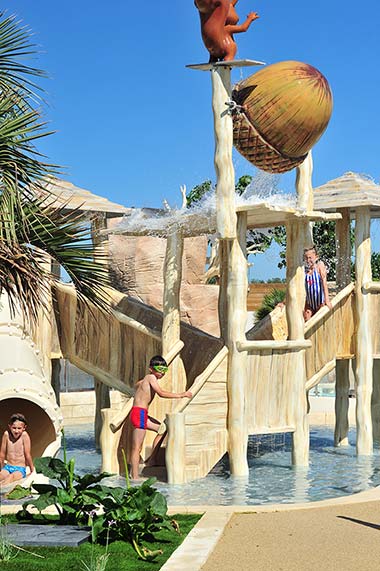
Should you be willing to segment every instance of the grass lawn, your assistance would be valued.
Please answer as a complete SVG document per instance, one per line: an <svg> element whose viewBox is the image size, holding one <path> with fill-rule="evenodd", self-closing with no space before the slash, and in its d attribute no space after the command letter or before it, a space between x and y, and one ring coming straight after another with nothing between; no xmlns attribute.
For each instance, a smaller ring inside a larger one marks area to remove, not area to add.
<svg viewBox="0 0 380 571"><path fill-rule="evenodd" d="M181 534L164 530L156 534L158 541L144 544L151 550L162 549L164 553L156 558L154 562L146 562L139 559L132 546L125 542L118 541L110 544L108 550L110 554L105 571L158 571L178 546L182 543L186 536L201 517L199 514L190 515L186 514L178 514L172 517L179 523ZM34 553L42 555L44 559L38 558L19 550L17 556L9 562L0 561L1 571L57 571L61 570L68 571L80 571L85 568L80 561L84 561L90 567L91 556L95 559L106 551L103 546L86 543L77 548L65 547L55 548L33 547L25 548Z"/></svg>

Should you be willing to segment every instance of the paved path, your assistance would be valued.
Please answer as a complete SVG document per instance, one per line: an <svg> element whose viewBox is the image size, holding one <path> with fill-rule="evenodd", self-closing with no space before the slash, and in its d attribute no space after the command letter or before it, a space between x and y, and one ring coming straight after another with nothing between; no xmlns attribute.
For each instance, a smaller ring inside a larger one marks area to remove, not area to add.
<svg viewBox="0 0 380 571"><path fill-rule="evenodd" d="M223 569L232 571L380 571L380 501L373 501L348 505L339 505L267 513L263 512L234 514L227 524L221 538L205 564L201 567L202 571L219 571Z"/></svg>

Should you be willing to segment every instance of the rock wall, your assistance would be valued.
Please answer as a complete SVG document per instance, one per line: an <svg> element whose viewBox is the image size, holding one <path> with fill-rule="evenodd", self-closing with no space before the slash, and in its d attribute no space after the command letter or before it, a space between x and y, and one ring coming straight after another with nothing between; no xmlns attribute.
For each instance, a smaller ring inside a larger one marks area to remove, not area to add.
<svg viewBox="0 0 380 571"><path fill-rule="evenodd" d="M112 279L114 288L156 309L162 310L163 290L163 272L166 244L166 239L150 236L127 236L109 235L109 248ZM207 250L207 236L185 238L182 274L181 297L181 320L214 336L219 336L218 311L218 286L204 284ZM112 228L118 223L118 219L108 220L108 226Z"/></svg>

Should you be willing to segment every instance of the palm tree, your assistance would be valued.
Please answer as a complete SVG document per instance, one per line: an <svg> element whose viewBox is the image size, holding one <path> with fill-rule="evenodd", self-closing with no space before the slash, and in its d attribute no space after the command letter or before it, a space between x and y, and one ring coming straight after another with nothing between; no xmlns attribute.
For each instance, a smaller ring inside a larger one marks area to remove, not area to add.
<svg viewBox="0 0 380 571"><path fill-rule="evenodd" d="M102 287L109 285L107 265L94 260L94 247L90 240L88 219L78 211L69 213L63 208L55 208L44 190L44 196L39 192L45 179L60 171L57 167L46 162L35 146L37 140L50 134L41 118L41 98L37 93L42 91L33 81L34 77L42 77L46 74L40 70L20 63L20 59L38 53L30 40L31 32L12 16L8 17L0 12L0 292L6 292L12 309L20 307L24 316L31 322L36 322L38 312L54 278L46 267L46 253L59 263L67 272L76 287L79 296L105 308L107 304Z"/></svg>

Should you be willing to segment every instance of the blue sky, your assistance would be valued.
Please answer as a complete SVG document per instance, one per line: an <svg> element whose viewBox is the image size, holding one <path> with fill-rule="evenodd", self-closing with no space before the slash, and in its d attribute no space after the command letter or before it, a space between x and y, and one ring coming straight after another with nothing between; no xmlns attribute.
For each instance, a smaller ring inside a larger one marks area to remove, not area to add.
<svg viewBox="0 0 380 571"><path fill-rule="evenodd" d="M106 3L86 0L59 2L44 0L12 0L6 7L9 14L17 14L35 33L34 38L42 52L36 63L48 72L51 79L43 82L49 104L46 116L57 133L38 146L52 161L66 167L63 178L119 203L129 206L161 206L164 197L172 204L180 204L179 185L186 184L188 189L208 178L215 179L213 164L213 129L210 98L211 90L209 74L185 69L186 64L207 61L208 55L200 38L199 19L192 0L176 0L172 3L149 0L139 3L111 0ZM314 149L314 185L319 185L350 170L380 178L380 88L379 41L380 5L374 0L368 0L360 4L351 0L320 0L317 4L300 0L289 2L240 0L237 6L241 21L251 9L261 14L247 33L237 36L240 57L261 60L268 63L291 59L307 62L321 70L330 82L334 97L334 111L329 127ZM239 155L234 153L236 176L254 173L254 168ZM280 186L287 191L293 189L294 174L290 173L281 179ZM236 70L234 77L236 81L252 72Z"/></svg>

